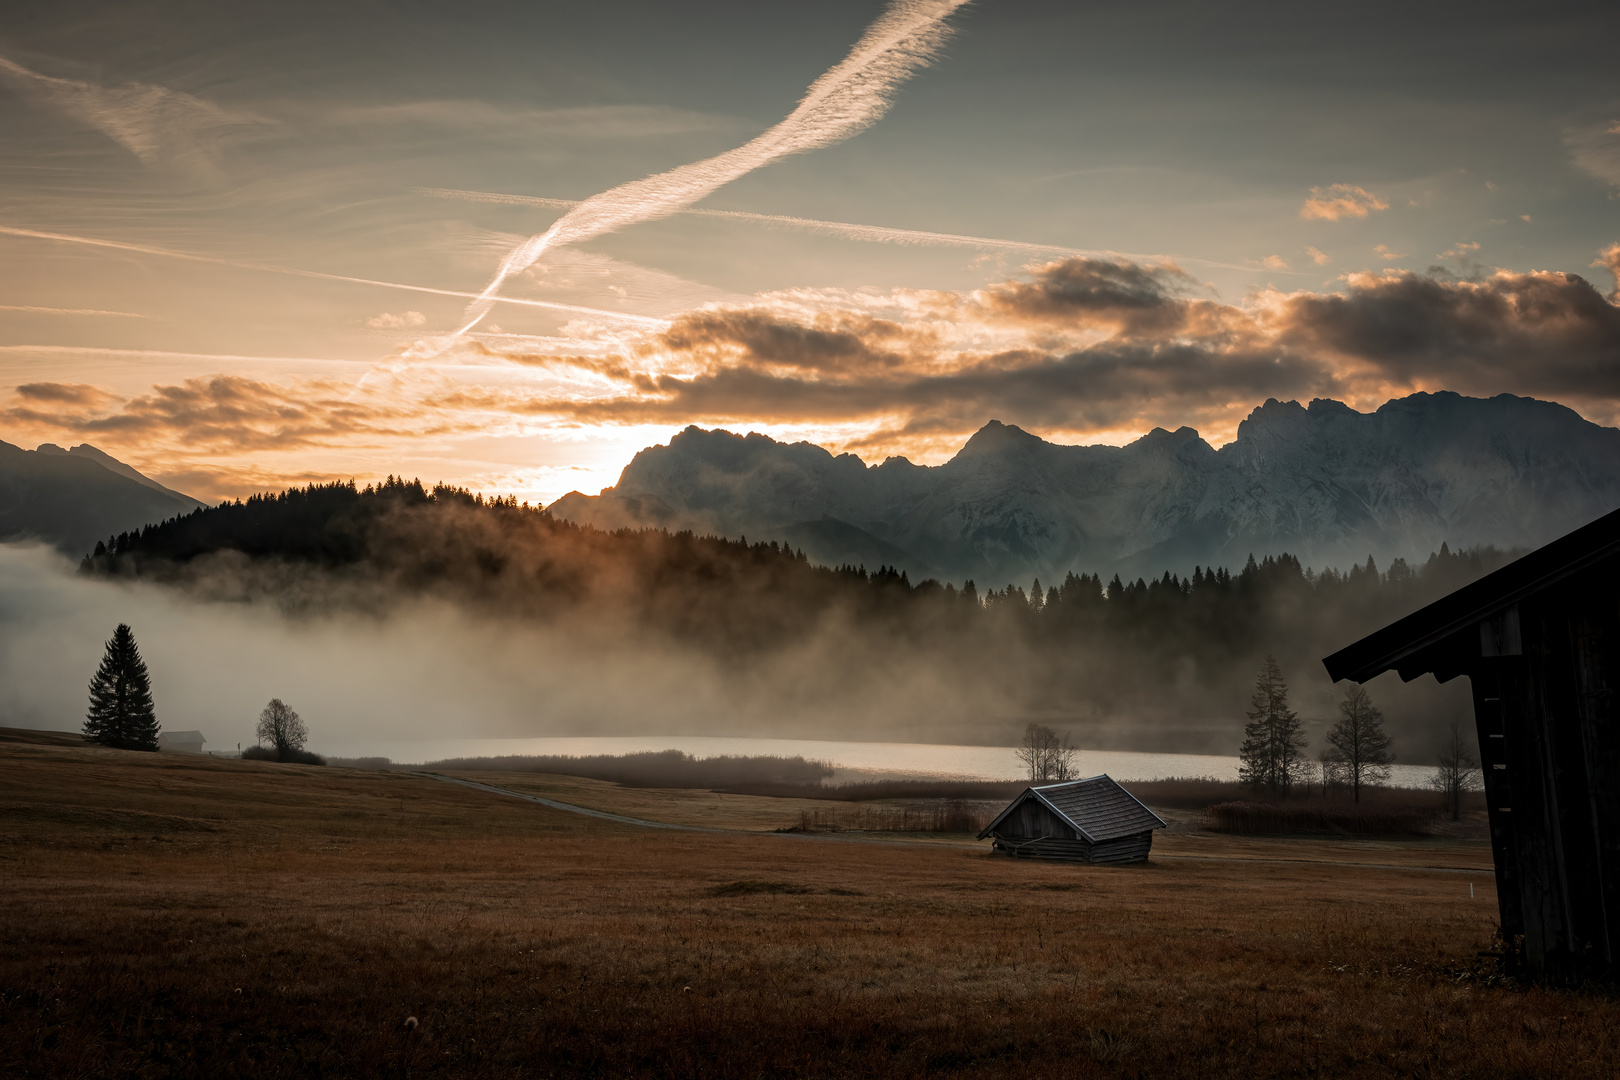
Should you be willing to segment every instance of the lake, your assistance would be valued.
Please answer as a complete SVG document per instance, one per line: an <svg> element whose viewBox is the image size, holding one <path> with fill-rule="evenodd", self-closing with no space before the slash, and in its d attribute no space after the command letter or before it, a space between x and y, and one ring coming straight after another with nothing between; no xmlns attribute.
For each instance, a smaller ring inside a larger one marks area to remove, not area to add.
<svg viewBox="0 0 1620 1080"><path fill-rule="evenodd" d="M593 737L482 738L404 742L383 740L361 744L324 744L316 749L333 756L385 756L397 763L418 764L449 758L513 755L611 755L676 749L698 757L775 755L825 761L841 770L835 781L889 777L944 776L967 779L1020 780L1023 771L1012 747L837 741L772 738L681 736L605 736ZM1081 750L1076 754L1077 772L1084 777L1104 773L1120 781L1188 777L1237 780L1239 759L1229 756ZM1396 765L1390 782L1403 787L1425 787L1433 769L1426 767Z"/></svg>

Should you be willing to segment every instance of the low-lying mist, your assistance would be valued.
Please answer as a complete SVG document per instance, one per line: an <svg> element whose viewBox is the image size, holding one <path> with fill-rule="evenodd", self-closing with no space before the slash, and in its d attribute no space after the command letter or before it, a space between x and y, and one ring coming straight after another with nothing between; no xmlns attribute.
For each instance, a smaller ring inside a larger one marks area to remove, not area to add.
<svg viewBox="0 0 1620 1080"><path fill-rule="evenodd" d="M130 622L151 668L161 723L169 730L199 728L217 750L247 740L263 702L278 696L305 716L313 749L359 756L371 742L576 735L710 735L1011 745L1030 719L1062 729L1082 748L1234 754L1258 664L1269 652L1280 660L1316 751L1343 690L1328 683L1320 657L1503 562L1501 552L1439 553L1422 566L1311 573L1286 556L1227 571L1128 583L1072 574L1042 590L913 583L894 571L815 567L789 547L648 531L602 532L557 521L541 511L394 480L377 490L335 484L213 508L118 538L75 569L41 549L9 548L0 553L0 599L4 612L0 719L16 725L77 728L89 677L115 624ZM1427 764L1440 731L1471 714L1466 684L1402 683L1388 675L1371 685L1404 763Z"/></svg>
<svg viewBox="0 0 1620 1080"><path fill-rule="evenodd" d="M567 735L695 734L964 741L982 717L984 736L966 742L1011 742L1012 722L958 696L966 688L946 686L919 658L873 661L853 627L829 625L789 655L735 665L604 616L541 621L472 611L443 598L401 596L290 613L270 596L223 600L140 579L89 577L43 546L0 545L0 725L77 730L84 720L88 684L115 625L129 622L152 675L159 720L165 730L201 730L215 751L252 743L257 712L275 696L297 708L311 731L310 746L362 753L369 742ZM303 591L322 592L324 571L282 569Z"/></svg>

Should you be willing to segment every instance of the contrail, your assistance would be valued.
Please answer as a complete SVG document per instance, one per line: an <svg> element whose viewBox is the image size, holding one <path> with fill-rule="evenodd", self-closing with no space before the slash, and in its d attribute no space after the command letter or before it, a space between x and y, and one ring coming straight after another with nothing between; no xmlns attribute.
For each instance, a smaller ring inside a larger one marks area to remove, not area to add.
<svg viewBox="0 0 1620 1080"><path fill-rule="evenodd" d="M1103 257L1152 263L1167 261L1251 272L1255 267L1180 255L1124 252L1107 249L1089 249L1005 239L776 215L688 207L674 212L681 215L728 219L775 227L795 229L859 241L905 245L930 245L1002 250L1059 256ZM448 188L417 187L408 189L415 193L439 198L507 205L531 205L562 209L570 209L581 205L581 201ZM1284 271L1291 276L1313 276L1298 272Z"/></svg>
<svg viewBox="0 0 1620 1080"><path fill-rule="evenodd" d="M261 272L366 285L384 288L460 298L478 299L481 294L307 270L231 260L159 247L0 225L0 234L113 249ZM651 327L669 326L669 320L563 303L503 297L495 297L494 302L534 307L613 319Z"/></svg>
<svg viewBox="0 0 1620 1080"><path fill-rule="evenodd" d="M150 317L142 314L109 310L93 309L60 308L44 306L23 305L0 305L0 311L7 311L40 314L139 318L144 319Z"/></svg>
<svg viewBox="0 0 1620 1080"><path fill-rule="evenodd" d="M786 216L688 207L674 212L681 215L728 219L770 226L806 230L860 241L920 245L960 246L978 248L995 248L1066 255L1118 255L1134 258L1148 258L1129 254L1020 241ZM434 197L513 205L530 205L569 209L582 205L581 201L442 188L412 188L414 192Z"/></svg>
<svg viewBox="0 0 1620 1080"><path fill-rule="evenodd" d="M548 248L574 243L610 233L632 223L657 219L680 211L729 182L784 157L832 145L865 129L884 115L899 84L932 59L950 32L943 20L968 0L892 0L889 10L875 21L842 62L818 78L788 117L743 146L705 160L619 186L589 198L568 211L546 231L522 243L505 257L490 282L467 309L463 335L486 316L506 280L534 264Z"/></svg>

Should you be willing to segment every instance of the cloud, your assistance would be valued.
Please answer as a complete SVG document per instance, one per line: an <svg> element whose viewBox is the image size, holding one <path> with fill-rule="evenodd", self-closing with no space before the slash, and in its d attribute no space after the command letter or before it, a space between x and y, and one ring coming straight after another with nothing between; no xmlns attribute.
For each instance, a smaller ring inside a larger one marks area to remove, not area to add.
<svg viewBox="0 0 1620 1080"><path fill-rule="evenodd" d="M1606 268L1615 281L1616 289L1609 294L1609 300L1613 303L1620 304L1620 243L1615 243L1602 251L1598 259L1593 261L1592 266Z"/></svg>
<svg viewBox="0 0 1620 1080"><path fill-rule="evenodd" d="M1305 220L1319 220L1336 221L1346 218L1367 218L1370 212L1388 209L1388 203L1362 187L1345 184L1334 184L1326 187L1314 187L1310 189L1310 196L1300 208L1299 217Z"/></svg>
<svg viewBox="0 0 1620 1080"><path fill-rule="evenodd" d="M1578 274L1499 271L1477 282L1392 271L1349 275L1343 294L1265 291L1236 306L1194 296L1195 283L1176 267L1076 259L1037 267L1030 277L967 293L826 294L821 307L803 293L762 296L748 306L687 313L665 330L606 355L529 354L521 362L596 379L588 392L457 396L456 408L488 408L583 423L760 423L868 427L862 442L896 451L930 433L971 431L993 416L1049 431L1117 431L1192 424L1228 432L1255 403L1268 397L1337 397L1367 406L1418 389L1553 396L1592 403L1599 415L1620 410L1620 311Z"/></svg>
<svg viewBox="0 0 1620 1080"><path fill-rule="evenodd" d="M163 446L228 454L338 445L382 437L433 434L445 430L448 418L426 414L417 406L370 399L354 400L349 385L310 379L288 387L235 376L218 375L187 380L178 385L155 386L150 393L127 399L96 387L62 384L30 384L18 387L14 404L0 413L7 423L88 438L106 438L148 447Z"/></svg>
<svg viewBox="0 0 1620 1080"><path fill-rule="evenodd" d="M1575 165L1587 173L1620 188L1620 120L1607 123L1588 126L1566 132L1565 141Z"/></svg>
<svg viewBox="0 0 1620 1080"><path fill-rule="evenodd" d="M1267 324L1279 349L1311 356L1342 370L1357 370L1395 388L1444 388L1490 394L1505 392L1605 402L1611 413L1620 403L1620 310L1578 274L1543 271L1520 273L1499 271L1480 281L1450 281L1408 272L1350 275L1344 295L1300 293L1272 298Z"/></svg>
<svg viewBox="0 0 1620 1080"><path fill-rule="evenodd" d="M115 396L90 384L46 383L21 384L16 389L16 395L24 401L44 405L68 405L91 409L100 409L117 400Z"/></svg>
<svg viewBox="0 0 1620 1080"><path fill-rule="evenodd" d="M1328 255L1314 246L1307 246L1304 250L1311 258L1314 263L1319 266L1325 265L1331 261Z"/></svg>
<svg viewBox="0 0 1620 1080"><path fill-rule="evenodd" d="M1474 252L1478 251L1481 246L1478 242L1464 241L1459 241L1450 248L1438 254L1436 258L1462 260L1470 258Z"/></svg>
<svg viewBox="0 0 1620 1080"><path fill-rule="evenodd" d="M44 75L0 56L0 79L63 115L102 132L148 166L192 173L214 173L216 151L223 143L275 122L246 112L228 110L180 91L134 82L115 87Z"/></svg>
<svg viewBox="0 0 1620 1080"><path fill-rule="evenodd" d="M378 369L360 385L316 380L279 384L222 376L160 386L131 398L81 384L35 382L19 387L0 425L137 448L145 461L166 460L170 476L190 468L186 455L209 456L210 469L275 469L269 452L328 446L369 453L381 470L423 436L519 434L541 427L715 424L792 425L820 441L893 454L946 449L992 417L1052 434L1124 433L1190 424L1220 442L1259 400L1333 396L1363 409L1417 389L1553 397L1608 423L1620 414L1620 309L1580 275L1543 271L1482 273L1473 279L1391 270L1346 275L1338 292L1263 290L1238 303L1221 302L1174 264L1079 258L1052 262L977 290L792 290L693 309L656 328L628 327L593 338L488 336L462 343L445 368ZM1620 243L1604 250L1598 263L1620 274ZM188 481L206 491L227 491L229 479Z"/></svg>
<svg viewBox="0 0 1620 1080"><path fill-rule="evenodd" d="M1263 268L1275 270L1286 270L1290 268L1290 264L1288 260L1282 256L1273 254L1265 257L1260 261Z"/></svg>
<svg viewBox="0 0 1620 1080"><path fill-rule="evenodd" d="M1394 251L1384 244L1379 244L1374 246L1374 251L1378 253L1380 257L1386 261L1397 261L1409 257L1409 253Z"/></svg>
<svg viewBox="0 0 1620 1080"><path fill-rule="evenodd" d="M420 327L426 324L426 317L424 313L417 311L411 310L398 314L384 312L365 320L365 325L372 329L396 329Z"/></svg>

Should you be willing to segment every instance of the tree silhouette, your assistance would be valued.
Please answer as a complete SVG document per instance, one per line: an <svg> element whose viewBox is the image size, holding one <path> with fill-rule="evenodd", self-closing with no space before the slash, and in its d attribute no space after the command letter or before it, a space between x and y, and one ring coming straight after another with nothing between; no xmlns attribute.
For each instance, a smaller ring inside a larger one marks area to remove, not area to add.
<svg viewBox="0 0 1620 1080"><path fill-rule="evenodd" d="M111 640L107 641L103 659L89 686L90 700L83 735L94 742L121 749L157 751L159 726L156 720L148 671L140 655L130 627L119 623Z"/></svg>
<svg viewBox="0 0 1620 1080"><path fill-rule="evenodd" d="M308 734L307 729L297 712L277 698L271 700L261 712L256 729L256 737L262 742L268 742L274 747L281 761L287 761L303 750Z"/></svg>
<svg viewBox="0 0 1620 1080"><path fill-rule="evenodd" d="M1460 721L1453 719L1448 727L1446 740L1437 756L1437 765L1429 784L1442 796L1446 810L1453 821L1459 820L1463 794L1467 792L1477 790L1482 786L1478 760L1472 752L1468 738Z"/></svg>
<svg viewBox="0 0 1620 1080"><path fill-rule="evenodd" d="M1240 780L1256 788L1286 794L1306 763L1303 754L1306 742L1298 715L1287 705L1287 686L1275 658L1268 654L1257 678L1245 729L1245 739L1240 750Z"/></svg>
<svg viewBox="0 0 1620 1080"><path fill-rule="evenodd" d="M1044 725L1029 722L1016 752L1018 759L1026 767L1030 780L1048 780L1065 781L1073 778L1075 749L1069 742L1067 737Z"/></svg>
<svg viewBox="0 0 1620 1080"><path fill-rule="evenodd" d="M1349 689L1340 705L1341 716L1327 735L1329 746L1327 760L1334 764L1350 784L1357 803L1362 784L1378 783L1388 779L1394 756L1389 749L1392 740L1383 729L1382 715L1363 686L1355 685Z"/></svg>

